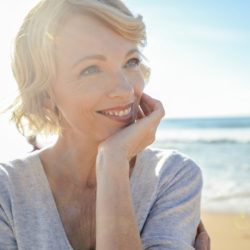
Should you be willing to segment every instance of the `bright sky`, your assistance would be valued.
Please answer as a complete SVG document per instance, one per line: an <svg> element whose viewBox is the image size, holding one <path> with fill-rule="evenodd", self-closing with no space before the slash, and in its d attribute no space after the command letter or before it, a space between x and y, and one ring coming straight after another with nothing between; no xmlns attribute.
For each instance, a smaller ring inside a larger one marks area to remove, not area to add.
<svg viewBox="0 0 250 250"><path fill-rule="evenodd" d="M134 0L124 0L134 11L143 15L148 33L148 47L145 51L152 68L152 77L147 90L165 103L166 117L192 117L250 115L250 0L211 0L207 1L187 0L178 1L174 0L156 0L152 1Z"/></svg>
<svg viewBox="0 0 250 250"><path fill-rule="evenodd" d="M151 79L146 91L163 102L166 110L166 117L182 117L250 115L250 1L246 0L211 0L207 1L185 0L180 1L172 0L156 0L152 1L138 0L123 0L134 12L143 14L146 25L148 36L148 46L144 51L149 60L152 71ZM6 93L10 92L15 85L11 75L9 58L11 42L24 15L38 0L32 0L20 1L14 0L0 2L1 53L0 62L1 67L0 84L0 98L6 97Z"/></svg>
<svg viewBox="0 0 250 250"><path fill-rule="evenodd" d="M156 0L152 1L142 0L123 0L133 11L143 15L146 25L148 36L148 46L144 51L149 60L152 71L151 80L145 91L163 102L166 112L166 117L196 117L219 116L233 116L250 115L250 0L211 0L207 1L187 0L178 1L174 0ZM28 0L22 1L14 0L0 1L0 28L1 32L0 61L1 72L0 77L0 108L11 95L15 87L10 68L10 53L11 43L23 18L28 11L38 0ZM10 141L15 141L17 146L24 138L18 137L8 123L5 116L0 116L0 137Z"/></svg>

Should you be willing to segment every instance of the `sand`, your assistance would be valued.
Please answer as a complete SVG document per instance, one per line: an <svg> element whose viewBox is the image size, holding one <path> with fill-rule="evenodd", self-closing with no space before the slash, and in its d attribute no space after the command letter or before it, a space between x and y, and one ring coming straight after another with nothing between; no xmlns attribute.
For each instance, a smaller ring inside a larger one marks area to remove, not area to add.
<svg viewBox="0 0 250 250"><path fill-rule="evenodd" d="M202 214L202 220L209 234L211 241L211 250L250 250L250 214L236 214L212 212L205 212L205 210Z"/></svg>

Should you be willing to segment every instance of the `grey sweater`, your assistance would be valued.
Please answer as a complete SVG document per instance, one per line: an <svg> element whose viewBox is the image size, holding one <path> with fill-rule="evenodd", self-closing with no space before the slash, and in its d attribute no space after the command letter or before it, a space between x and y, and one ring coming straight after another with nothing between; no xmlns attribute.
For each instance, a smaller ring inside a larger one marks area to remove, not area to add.
<svg viewBox="0 0 250 250"><path fill-rule="evenodd" d="M201 171L195 162L185 155L175 150L166 150L147 148L138 154L135 166L130 179L130 188L139 231L144 249L176 249L183 250L194 249L193 246L197 227L200 220L200 203L202 183L202 178ZM21 159L17 159L7 163L0 164L0 250L18 249L23 250L72 250L63 227L48 181L37 152L34 152Z"/></svg>

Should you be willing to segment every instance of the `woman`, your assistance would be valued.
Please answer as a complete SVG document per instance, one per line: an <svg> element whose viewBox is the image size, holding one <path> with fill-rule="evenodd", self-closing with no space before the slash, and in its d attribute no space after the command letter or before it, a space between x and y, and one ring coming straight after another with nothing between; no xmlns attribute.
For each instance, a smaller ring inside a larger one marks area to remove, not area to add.
<svg viewBox="0 0 250 250"><path fill-rule="evenodd" d="M13 61L13 71L19 87L20 95L13 106L13 120L22 134L27 136L27 132L38 133L58 133L56 144L0 166L0 249L136 249L193 249L197 229L200 219L200 199L202 179L199 167L185 155L173 150L164 150L145 148L154 141L157 126L165 113L161 103L145 94L143 90L149 76L149 70L141 61L140 48L145 44L146 38L145 29L141 16L134 17L121 1L117 0L52 0L43 0L26 17L16 39Z"/></svg>

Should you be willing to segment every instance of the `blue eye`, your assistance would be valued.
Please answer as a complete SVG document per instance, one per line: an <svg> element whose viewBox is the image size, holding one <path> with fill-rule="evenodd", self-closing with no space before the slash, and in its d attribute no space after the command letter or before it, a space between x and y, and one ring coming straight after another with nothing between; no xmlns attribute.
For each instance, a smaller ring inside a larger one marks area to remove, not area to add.
<svg viewBox="0 0 250 250"><path fill-rule="evenodd" d="M93 66L90 66L80 72L80 75L90 75L94 73L99 72L99 70L97 66L91 65Z"/></svg>
<svg viewBox="0 0 250 250"><path fill-rule="evenodd" d="M132 67L137 66L140 64L141 60L138 58L134 58L130 59L127 63L128 67Z"/></svg>

